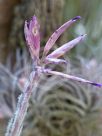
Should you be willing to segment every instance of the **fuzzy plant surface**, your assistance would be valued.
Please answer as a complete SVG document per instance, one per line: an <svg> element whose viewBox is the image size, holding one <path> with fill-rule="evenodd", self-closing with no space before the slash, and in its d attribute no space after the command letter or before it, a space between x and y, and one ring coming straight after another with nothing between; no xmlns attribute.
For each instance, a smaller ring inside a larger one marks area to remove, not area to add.
<svg viewBox="0 0 102 136"><path fill-rule="evenodd" d="M33 88L36 88L42 75L42 74L49 75L54 75L61 78L65 78L68 80L72 80L76 81L90 84L101 88L102 84L97 83L87 80L72 75L64 74L66 73L56 71L50 68L48 64L67 64L67 61L63 59L59 58L62 56L76 45L85 39L86 35L87 34L82 35L67 43L66 43L60 47L50 53L49 52L55 43L56 41L64 31L68 28L75 22L81 18L80 16L77 16L70 20L65 23L53 33L47 42L44 48L43 54L41 58L39 58L40 52L40 26L36 17L34 15L30 21L25 21L24 29L25 37L27 44L28 48L30 52L33 63L33 69L30 75L29 74L29 78L25 84L24 90L23 91L19 97L17 106L16 111L10 121L7 128L7 132L6 132L5 136L20 136L23 126L24 119L26 115L29 104L29 100L32 94L33 90Z"/></svg>
<svg viewBox="0 0 102 136"><path fill-rule="evenodd" d="M100 129L100 117L101 113L100 111L102 103L101 100L101 96L100 99L97 93L98 90L96 88L96 93L94 93L94 91L90 85L89 89L87 85L84 86L81 84L77 82L69 80L70 81L68 81L64 79L59 80L54 77L50 77L46 82L42 82L37 89L37 91L36 100L32 97L29 108L26 118L24 122L24 126L22 134L22 136L73 136L94 136L94 134L98 136L102 136L102 132ZM100 103L100 107L99 104L99 102ZM53 81L52 83L50 82Z"/></svg>

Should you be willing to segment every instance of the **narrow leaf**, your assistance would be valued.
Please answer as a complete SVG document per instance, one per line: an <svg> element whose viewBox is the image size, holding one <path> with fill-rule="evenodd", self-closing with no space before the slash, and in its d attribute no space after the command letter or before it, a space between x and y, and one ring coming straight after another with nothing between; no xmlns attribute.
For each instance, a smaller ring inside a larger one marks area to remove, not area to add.
<svg viewBox="0 0 102 136"><path fill-rule="evenodd" d="M85 83L87 83L98 87L102 87L102 84L93 82L88 80L86 80L82 78L70 75L59 72L55 71L52 71L48 69L44 69L46 70L43 70L43 72L50 75L54 75L59 76L59 77L68 79L80 82Z"/></svg>
<svg viewBox="0 0 102 136"><path fill-rule="evenodd" d="M47 55L49 51L55 43L56 41L64 31L68 28L75 22L82 17L78 16L76 16L76 17L72 19L65 23L53 33L47 42L45 46L43 55L46 56Z"/></svg>
<svg viewBox="0 0 102 136"><path fill-rule="evenodd" d="M85 35L82 35L71 41L65 44L58 48L46 57L50 58L57 58L63 55L71 49L80 42L86 37L86 33Z"/></svg>

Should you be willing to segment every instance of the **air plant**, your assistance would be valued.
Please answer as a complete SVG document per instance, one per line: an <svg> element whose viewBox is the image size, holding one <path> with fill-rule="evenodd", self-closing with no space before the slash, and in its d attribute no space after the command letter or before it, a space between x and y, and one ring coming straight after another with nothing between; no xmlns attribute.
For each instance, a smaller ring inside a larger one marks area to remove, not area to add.
<svg viewBox="0 0 102 136"><path fill-rule="evenodd" d="M28 79L25 84L24 90L20 96L19 97L16 111L14 115L10 121L7 129L6 136L19 136L21 133L23 127L23 123L27 110L29 104L29 100L33 92L33 88L36 88L38 85L40 78L42 74L59 76L59 77L68 79L69 80L74 80L79 82L88 83L101 88L102 84L97 83L74 76L62 73L62 72L55 71L50 68L47 67L49 63L53 64L67 64L67 61L63 59L60 59L58 58L62 56L76 45L85 39L86 35L87 34L82 35L67 43L66 43L54 51L52 53L48 54L51 48L52 48L56 41L64 31L68 28L75 22L81 18L80 16L77 16L74 18L65 23L58 29L53 33L47 42L44 48L44 50L41 60L39 56L40 52L40 26L36 17L34 15L30 21L25 21L24 31L25 35L26 42L30 52L33 63L33 69Z"/></svg>

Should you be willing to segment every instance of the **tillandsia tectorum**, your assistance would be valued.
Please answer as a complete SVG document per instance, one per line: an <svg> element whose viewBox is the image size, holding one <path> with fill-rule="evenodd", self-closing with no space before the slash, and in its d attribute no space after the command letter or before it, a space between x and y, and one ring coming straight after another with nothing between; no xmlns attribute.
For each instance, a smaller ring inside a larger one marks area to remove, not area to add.
<svg viewBox="0 0 102 136"><path fill-rule="evenodd" d="M92 85L100 87L102 86L102 84L97 83L74 76L62 73L62 72L55 71L46 67L49 63L60 64L64 63L65 65L67 62L67 61L63 59L58 59L80 42L84 40L86 36L86 34L82 35L67 43L66 43L54 51L52 53L48 54L51 48L52 48L56 41L64 31L68 28L75 22L82 17L78 16L77 16L74 18L65 23L53 33L47 42L44 48L44 51L41 59L39 58L40 50L40 26L36 17L34 15L30 21L25 21L24 31L27 44L28 47L34 64L33 70L30 75L29 78L29 79L25 85L23 93L19 97L16 111L14 115L9 123L6 134L6 136L19 136L21 132L23 126L23 122L26 114L29 102L30 97L32 93L33 87L36 87L40 78L41 74L54 75L68 79L78 81L80 82L92 84Z"/></svg>

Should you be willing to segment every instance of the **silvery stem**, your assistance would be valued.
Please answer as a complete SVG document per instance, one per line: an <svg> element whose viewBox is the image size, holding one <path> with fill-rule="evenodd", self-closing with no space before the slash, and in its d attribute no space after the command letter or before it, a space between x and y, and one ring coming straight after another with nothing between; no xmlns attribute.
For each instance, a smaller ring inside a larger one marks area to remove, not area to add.
<svg viewBox="0 0 102 136"><path fill-rule="evenodd" d="M30 75L30 80L26 82L23 93L19 96L16 110L15 114L14 114L9 123L7 128L7 132L6 132L5 136L20 136L22 128L23 128L23 122L26 115L28 106L29 104L29 100L31 96L34 85L35 87L37 86L38 78L39 78L38 73L39 75L38 71L34 71L36 72L32 72Z"/></svg>

